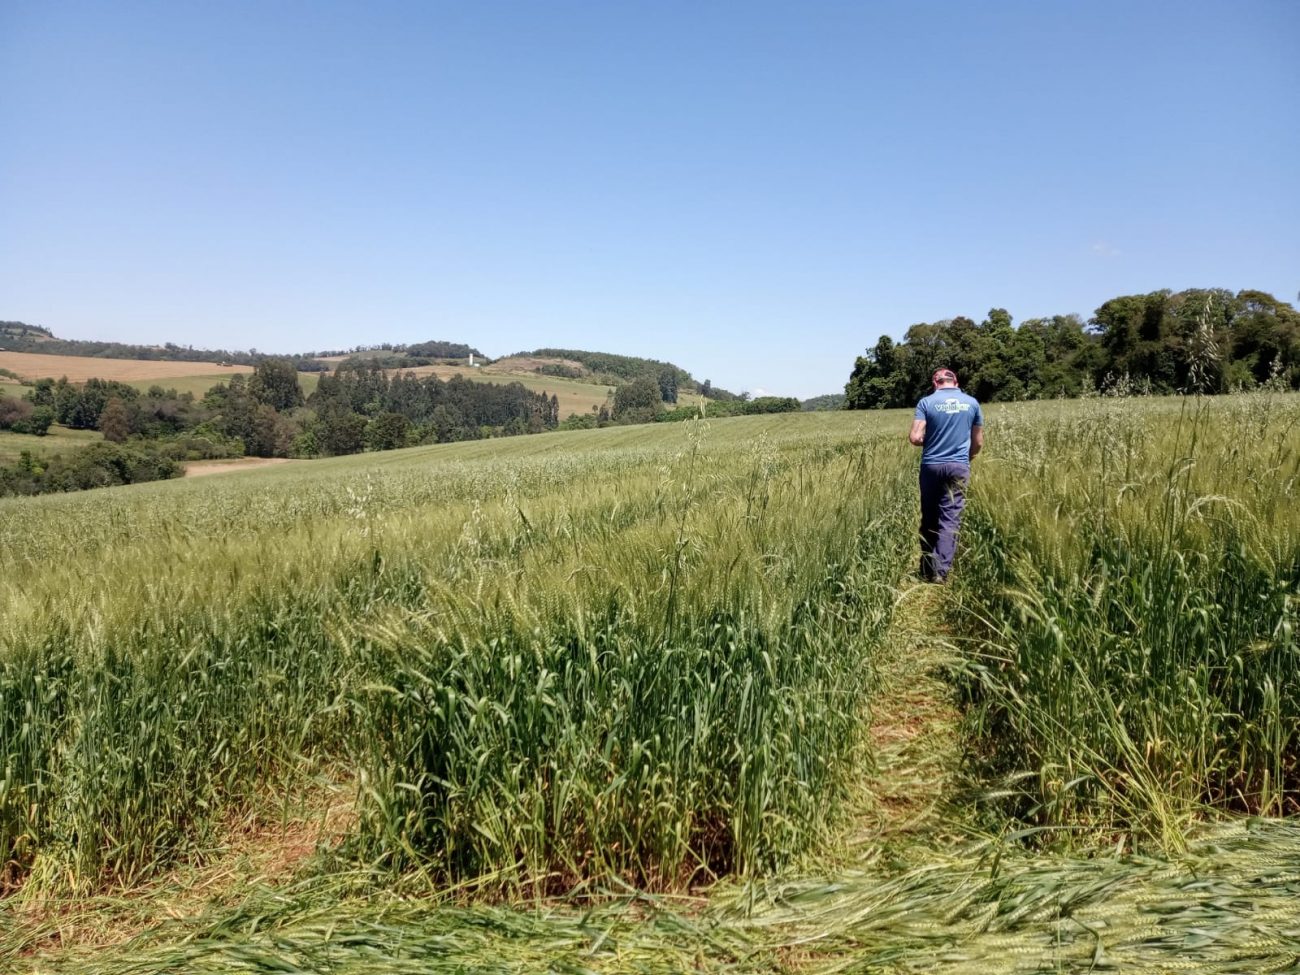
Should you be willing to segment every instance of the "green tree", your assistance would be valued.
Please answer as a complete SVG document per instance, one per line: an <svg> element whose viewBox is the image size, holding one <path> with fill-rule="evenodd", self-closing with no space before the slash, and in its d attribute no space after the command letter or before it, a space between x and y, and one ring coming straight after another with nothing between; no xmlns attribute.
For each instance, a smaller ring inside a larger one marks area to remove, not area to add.
<svg viewBox="0 0 1300 975"><path fill-rule="evenodd" d="M278 411L286 411L302 405L304 400L296 369L291 360L280 358L267 358L258 362L248 382L249 393L258 401L269 406Z"/></svg>
<svg viewBox="0 0 1300 975"><path fill-rule="evenodd" d="M1226 343L1231 359L1240 364L1235 371L1238 375L1248 371L1255 383L1261 384L1270 381L1275 369L1280 380L1294 387L1300 386L1300 312L1263 291L1243 290L1237 294L1231 334Z"/></svg>
<svg viewBox="0 0 1300 975"><path fill-rule="evenodd" d="M383 412L371 419L366 428L365 438L368 448L372 450L389 450L408 446L411 428L411 421L401 413Z"/></svg>
<svg viewBox="0 0 1300 975"><path fill-rule="evenodd" d="M678 384L677 369L667 368L660 372L658 379L661 401L670 404L676 404L678 399Z"/></svg>
<svg viewBox="0 0 1300 975"><path fill-rule="evenodd" d="M54 411L48 406L38 406L33 408L31 414L24 420L13 424L11 428L15 433L23 433L36 436L45 436L54 421Z"/></svg>
<svg viewBox="0 0 1300 975"><path fill-rule="evenodd" d="M857 358L845 390L843 405L845 409L876 409L905 406L908 393L904 367L907 357L907 348L897 346L888 335L882 335L866 354Z"/></svg>
<svg viewBox="0 0 1300 975"><path fill-rule="evenodd" d="M48 407L52 409L56 406L54 390L54 381L48 377L34 381L32 392L28 393L34 405Z"/></svg>
<svg viewBox="0 0 1300 975"><path fill-rule="evenodd" d="M364 448L367 421L365 417L350 410L338 403L328 403L319 412L314 430L317 446L320 452L328 456L334 456L358 453Z"/></svg>
<svg viewBox="0 0 1300 975"><path fill-rule="evenodd" d="M1175 363L1170 349L1164 342L1165 315L1170 292L1163 290L1147 294L1123 296L1111 299L1097 309L1091 323L1098 334L1106 356L1106 372L1113 377L1125 375L1149 380L1153 388L1161 392L1173 392L1177 385Z"/></svg>
<svg viewBox="0 0 1300 975"><path fill-rule="evenodd" d="M100 415L103 411L110 397L117 397L125 403L132 403L139 395L137 390L121 382L92 378L80 386L69 383L66 378L61 378L51 390L58 422L75 429L98 429Z"/></svg>
<svg viewBox="0 0 1300 975"><path fill-rule="evenodd" d="M660 386L656 379L649 377L643 377L617 387L615 391L613 417L616 421L626 423L649 422L662 405Z"/></svg>

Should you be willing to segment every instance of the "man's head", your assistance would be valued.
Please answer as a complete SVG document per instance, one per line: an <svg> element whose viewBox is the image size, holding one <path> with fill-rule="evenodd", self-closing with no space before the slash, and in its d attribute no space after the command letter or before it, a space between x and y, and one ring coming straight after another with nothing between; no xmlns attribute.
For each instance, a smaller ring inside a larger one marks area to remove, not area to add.
<svg viewBox="0 0 1300 975"><path fill-rule="evenodd" d="M939 368L933 375L933 384L936 389L957 387L958 383L957 376L952 370L945 368Z"/></svg>

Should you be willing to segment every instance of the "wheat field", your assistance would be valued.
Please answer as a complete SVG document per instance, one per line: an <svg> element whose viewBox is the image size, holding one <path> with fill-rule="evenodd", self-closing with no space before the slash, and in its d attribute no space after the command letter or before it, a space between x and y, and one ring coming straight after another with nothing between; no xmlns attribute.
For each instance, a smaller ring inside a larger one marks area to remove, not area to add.
<svg viewBox="0 0 1300 975"><path fill-rule="evenodd" d="M346 808L308 841L295 896L278 885L238 894L262 920L249 929L223 896L205 919L127 939L118 957L176 971L178 938L210 945L213 960L254 970L370 970L399 946L444 945L447 960L495 950L519 971L571 943L593 970L910 970L910 964L976 971L1000 957L1006 970L1088 970L1102 942L1156 971L1167 957L1199 957L1202 971L1254 970L1242 958L1282 959L1296 940L1279 905L1300 866L1300 843L1285 825L1296 812L1300 719L1300 397L1267 392L1212 400L1108 399L989 407L987 452L976 461L956 572L911 626L949 649L933 673L954 707L950 763L963 785L931 804L926 822L899 826L898 867L887 840L848 841L879 777L893 774L872 720L901 713L887 674L899 607L915 600L916 461L903 412L772 415L448 444L66 496L0 500L0 881L23 934L0 948L24 953L70 923L22 914L18 905L49 902L86 925L90 904L121 906L239 845L231 824L284 819L328 789ZM1268 947L1247 948L1233 914L1191 888L1180 863L1219 879ZM1064 896L1109 932L1086 945L1054 926ZM575 932L592 897L628 955ZM1103 891L1162 907L1158 920L1105 911ZM1280 831L1242 834L1246 816L1278 821ZM333 918L353 940L332 947L320 919ZM989 932L1004 897L1026 905ZM1268 871L1250 858L1268 848Z"/></svg>

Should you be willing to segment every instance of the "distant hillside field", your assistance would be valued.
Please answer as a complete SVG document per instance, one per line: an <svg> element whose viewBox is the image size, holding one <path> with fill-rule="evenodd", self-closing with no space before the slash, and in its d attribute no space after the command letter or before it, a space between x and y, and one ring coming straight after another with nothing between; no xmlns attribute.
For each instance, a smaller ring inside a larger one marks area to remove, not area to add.
<svg viewBox="0 0 1300 975"><path fill-rule="evenodd" d="M543 375L537 371L537 366L549 363L561 363L565 360L517 356L510 356L483 367L439 366L418 367L407 371L423 375L432 374L445 379L457 374L476 381L500 383L519 382L531 391L544 392L558 397L562 419L575 413L589 413L605 404L614 391L613 385L585 380ZM703 402L703 397L697 393L684 391L678 393L678 405L693 406Z"/></svg>
<svg viewBox="0 0 1300 975"><path fill-rule="evenodd" d="M252 367L240 365L222 366L214 362L113 359L0 351L0 366L27 380L67 377L70 382L79 383L94 378L122 381L145 392L150 386L159 385L201 398L207 390L237 374L252 374ZM561 418L577 413L590 413L604 405L613 392L613 386L579 380L540 375L534 369L540 360L523 360L514 357L486 367L432 365L400 370L418 375L433 375L445 380L458 375L474 381L501 384L518 382L531 391L555 395L559 402ZM298 379L305 395L310 396L319 381L318 373L298 373ZM4 389L12 395L21 395L23 387L11 379L0 379ZM681 393L680 402L688 406L700 400L697 394Z"/></svg>
<svg viewBox="0 0 1300 975"><path fill-rule="evenodd" d="M156 385L200 398L212 387L227 381L235 374L252 374L254 368L244 365L223 366L214 362L198 362L163 360L138 360L39 354L0 351L0 366L28 380L67 377L70 382L81 383L91 378L121 381L144 392ZM316 389L319 373L299 373L298 378L304 394L308 396ZM0 391L17 396L26 390L14 380L0 377Z"/></svg>
<svg viewBox="0 0 1300 975"><path fill-rule="evenodd" d="M105 359L207 363L226 362L251 367L262 357L254 351L192 348L169 343L162 345L145 345L108 341L62 339L55 336L49 329L20 322L0 321L0 351ZM289 356L299 362L299 369L309 370L319 368L309 357Z"/></svg>
<svg viewBox="0 0 1300 975"><path fill-rule="evenodd" d="M144 392L155 384L200 398L211 388L237 374L252 374L252 366L193 361L125 359L90 356L52 355L0 350L0 367L28 380L65 377L75 384L94 378L122 381ZM480 367L456 365L430 365L388 370L435 376L444 380L457 376L480 382L503 384L518 382L532 392L544 392L557 398L560 418L597 411L611 398L615 386L601 380L610 378L609 374L594 375L583 363L571 358L525 354L510 356ZM300 372L297 377L306 397L312 395L318 382L320 373ZM699 392L679 387L678 404L692 407L704 401ZM24 389L15 381L0 376L0 389L19 396ZM344 359L373 357L381 353L363 353L356 356L331 356L319 360L335 366ZM576 377L545 375L542 370L557 367L582 375ZM620 361L625 357L603 356L607 359Z"/></svg>
<svg viewBox="0 0 1300 975"><path fill-rule="evenodd" d="M211 377L214 384L236 374L252 374L252 366L237 365L223 366L215 362L199 362L156 360L140 360L54 355L0 351L0 366L26 379L55 378L66 377L72 383L84 382L92 377L133 383L143 381L150 384L164 380L198 376Z"/></svg>

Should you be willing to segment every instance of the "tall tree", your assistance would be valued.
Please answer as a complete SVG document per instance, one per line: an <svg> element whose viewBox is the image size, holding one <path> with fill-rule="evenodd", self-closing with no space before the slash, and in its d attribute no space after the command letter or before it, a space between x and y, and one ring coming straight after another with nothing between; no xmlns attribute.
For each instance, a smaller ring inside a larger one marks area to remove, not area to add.
<svg viewBox="0 0 1300 975"><path fill-rule="evenodd" d="M99 428L105 440L116 443L121 443L126 441L130 433L130 417L125 402L120 398L115 396L108 399L99 417Z"/></svg>
<svg viewBox="0 0 1300 975"><path fill-rule="evenodd" d="M365 417L348 409L341 403L329 403L319 412L314 429L316 442L320 451L328 456L334 456L358 453L364 448L367 422Z"/></svg>
<svg viewBox="0 0 1300 975"><path fill-rule="evenodd" d="M661 401L669 404L676 404L678 399L678 387L677 370L670 368L665 368L659 374L658 379Z"/></svg>
<svg viewBox="0 0 1300 975"><path fill-rule="evenodd" d="M304 398L295 367L291 360L280 358L267 358L258 362L248 382L249 393L258 401L278 411L286 411L302 405Z"/></svg>

